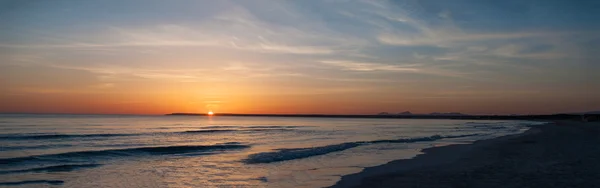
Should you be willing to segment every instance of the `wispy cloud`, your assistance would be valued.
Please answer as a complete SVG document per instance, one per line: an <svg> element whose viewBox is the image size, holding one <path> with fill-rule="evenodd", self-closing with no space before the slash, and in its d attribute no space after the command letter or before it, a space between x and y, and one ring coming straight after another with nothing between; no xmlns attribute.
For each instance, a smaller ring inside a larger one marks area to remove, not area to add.
<svg viewBox="0 0 600 188"><path fill-rule="evenodd" d="M378 63L353 62L351 61L320 61L324 64L342 68L343 70L362 71L382 71L405 72L417 72L420 70L411 65L407 66L394 65Z"/></svg>
<svg viewBox="0 0 600 188"><path fill-rule="evenodd" d="M422 74L436 76L458 78L467 79L471 79L468 74L461 73L456 71L440 69L439 67L429 65L419 64L393 64L370 62L359 62L343 60L326 60L324 61L319 61L323 64L339 68L342 70L356 71L361 72L389 72L398 73L402 72L409 73Z"/></svg>
<svg viewBox="0 0 600 188"><path fill-rule="evenodd" d="M415 35L407 34L400 34L384 33L379 35L378 38L379 41L385 44L405 46L422 45L446 46L454 43L477 42L483 42L493 40L499 40L516 39L536 37L537 38L549 37L558 35L559 34L545 33L483 33L479 34L475 33L455 33L439 31L432 34L419 34Z"/></svg>
<svg viewBox="0 0 600 188"><path fill-rule="evenodd" d="M239 45L234 41L232 41L231 44L234 48L238 49L255 51L265 53L280 53L303 54L330 54L336 51L333 47L311 46L294 46L277 44L262 42L262 43L247 45Z"/></svg>
<svg viewBox="0 0 600 188"><path fill-rule="evenodd" d="M365 44L364 40L328 29L326 24L317 24L313 21L308 21L302 25L291 25L267 22L258 18L244 6L231 3L230 7L211 17L195 23L182 23L128 26L118 25L77 36L61 37L54 37L52 41L47 43L21 44L0 43L0 47L17 48L65 48L74 49L97 48L140 47L215 47L227 49L241 50L264 53L303 54L309 55L330 54L356 48L356 46ZM295 15L278 15L285 19L298 19L297 16L305 16L293 12L293 10L285 9L286 13Z"/></svg>

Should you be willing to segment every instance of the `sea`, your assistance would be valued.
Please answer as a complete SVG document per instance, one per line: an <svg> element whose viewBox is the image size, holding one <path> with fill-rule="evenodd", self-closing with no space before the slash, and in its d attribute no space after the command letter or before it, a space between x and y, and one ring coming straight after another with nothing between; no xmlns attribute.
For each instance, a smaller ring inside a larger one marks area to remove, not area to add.
<svg viewBox="0 0 600 188"><path fill-rule="evenodd" d="M311 188L331 186L340 180L341 176L360 172L365 168L384 164L394 160L412 158L421 153L421 149L452 144L468 144L475 141L524 132L532 125L543 122L520 121L413 119L332 118L274 117L186 116L87 115L47 115L3 114L0 118L0 187L122 187L126 188L145 187L301 187Z"/></svg>

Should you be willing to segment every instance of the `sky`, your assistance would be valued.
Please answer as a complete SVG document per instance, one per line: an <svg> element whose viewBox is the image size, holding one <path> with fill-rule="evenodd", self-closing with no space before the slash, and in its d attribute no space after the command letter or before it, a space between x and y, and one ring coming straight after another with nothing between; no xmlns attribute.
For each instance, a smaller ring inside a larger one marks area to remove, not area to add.
<svg viewBox="0 0 600 188"><path fill-rule="evenodd" d="M132 114L161 114L174 112L257 113L279 113L370 114L382 112L396 113L410 111L414 113L457 112L472 114L538 114L600 110L600 57L600 1L536 0L421 0L417 1L317 0L276 1L248 0L171 0L65 0L43 1L0 0L0 112Z"/></svg>

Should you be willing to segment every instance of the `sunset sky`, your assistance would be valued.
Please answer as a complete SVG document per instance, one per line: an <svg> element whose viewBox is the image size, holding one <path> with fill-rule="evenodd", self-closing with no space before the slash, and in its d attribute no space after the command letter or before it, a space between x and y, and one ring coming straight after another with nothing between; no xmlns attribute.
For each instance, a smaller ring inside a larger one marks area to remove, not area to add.
<svg viewBox="0 0 600 188"><path fill-rule="evenodd" d="M476 114L533 114L600 110L600 1L512 0L469 0L378 1L314 0L281 1L173 0L64 0L40 1L0 0L0 112L146 114L161 114L174 112L263 113L373 114L384 111L394 113L409 111L414 113L457 112Z"/></svg>

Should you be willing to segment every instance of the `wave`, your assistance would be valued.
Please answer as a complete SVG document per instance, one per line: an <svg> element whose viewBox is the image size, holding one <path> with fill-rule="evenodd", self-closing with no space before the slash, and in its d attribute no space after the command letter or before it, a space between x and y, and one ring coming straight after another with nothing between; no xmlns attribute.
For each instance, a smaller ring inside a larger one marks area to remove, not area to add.
<svg viewBox="0 0 600 188"><path fill-rule="evenodd" d="M281 132L292 131L290 132L298 131L300 131L296 129L284 128L253 128L255 129L241 130L239 131L246 132L270 132L272 131Z"/></svg>
<svg viewBox="0 0 600 188"><path fill-rule="evenodd" d="M230 128L239 128L242 126L206 126L204 127L200 127L200 129L215 129Z"/></svg>
<svg viewBox="0 0 600 188"><path fill-rule="evenodd" d="M0 182L0 185L7 186L19 185L34 184L42 184L59 185L64 184L64 181L60 180L26 180L28 181L10 182Z"/></svg>
<svg viewBox="0 0 600 188"><path fill-rule="evenodd" d="M0 140L41 140L60 139L83 138L98 138L115 137L138 136L145 134L30 134L10 135L4 134L0 136ZM198 134L205 133L211 133L234 132L250 132L273 131L294 131L294 129L286 128L262 127L253 127L249 129L213 129L197 130L193 130L178 132L169 132L172 134L187 134L194 133ZM161 133L145 133L148 134L153 134L151 135L170 133L168 132L163 132ZM285 127L291 127L289 126L282 126Z"/></svg>
<svg viewBox="0 0 600 188"><path fill-rule="evenodd" d="M100 164L67 164L63 165L59 165L43 167L34 168L19 170L4 171L0 171L0 174L22 173L35 172L68 172L83 168L92 168L97 167L102 165Z"/></svg>
<svg viewBox="0 0 600 188"><path fill-rule="evenodd" d="M475 136L480 134L469 134L467 135L463 135L445 136L435 135L428 137L411 138L390 140L360 141L362 142L352 142L323 146L319 147L303 148L282 149L272 152L267 152L252 154L247 157L243 162L250 164L264 163L268 163L291 160L306 158L319 155L322 155L334 152L341 151L356 147L363 145L385 143L408 143L428 141L433 141L442 139L447 138L455 138Z"/></svg>
<svg viewBox="0 0 600 188"><path fill-rule="evenodd" d="M208 130L195 130L180 132L183 133L210 133L227 132L235 132L236 130L219 129L210 129Z"/></svg>
<svg viewBox="0 0 600 188"><path fill-rule="evenodd" d="M264 163L268 163L282 161L292 160L296 159L307 158L313 156L321 155L333 152L340 151L356 147L362 144L359 143L354 142L352 143L344 143L340 144L309 148L280 149L275 152L268 152L260 153L249 155L247 159L243 161L248 164Z"/></svg>
<svg viewBox="0 0 600 188"><path fill-rule="evenodd" d="M0 147L0 151L4 151L21 150L25 150L44 149L52 148L65 147L70 147L74 145L66 144L53 144L51 145L42 145L24 146L6 146Z"/></svg>
<svg viewBox="0 0 600 188"><path fill-rule="evenodd" d="M282 126L272 125L254 126L235 126L231 125L233 126L213 126L199 127L202 129L260 129L279 128L289 128L287 129L295 128L310 127L314 127L312 126Z"/></svg>
<svg viewBox="0 0 600 188"><path fill-rule="evenodd" d="M472 128L487 130L495 130L508 129L518 127L522 127L518 125L503 124L497 123L482 123L480 124L474 123L470 124L464 124Z"/></svg>
<svg viewBox="0 0 600 188"><path fill-rule="evenodd" d="M55 139L76 138L87 138L108 137L116 137L131 136L135 136L140 134L44 134L42 135L10 135L0 136L0 140L34 140Z"/></svg>
<svg viewBox="0 0 600 188"><path fill-rule="evenodd" d="M222 144L237 144L238 145L243 143L240 142L227 142Z"/></svg>
<svg viewBox="0 0 600 188"><path fill-rule="evenodd" d="M283 128L255 128L251 129L217 129L197 130L192 130L180 132L175 132L177 133L190 134L196 134L215 133L236 132L248 133L249 132L261 132L276 131L280 132L287 131L296 131L295 129Z"/></svg>
<svg viewBox="0 0 600 188"><path fill-rule="evenodd" d="M282 128L287 129L296 128L309 127L311 126L249 126L247 127L243 127L241 128L256 129L263 129L278 128Z"/></svg>
<svg viewBox="0 0 600 188"><path fill-rule="evenodd" d="M62 139L85 138L97 138L120 137L134 136L151 135L158 135L162 134L166 135L171 134L200 134L213 133L236 132L253 132L276 131L295 131L295 129L290 129L294 126L277 126L278 127L287 127L285 128L275 128L276 126L268 127L260 126L256 126L248 129L213 129L191 130L179 132L166 132L150 133L128 134L30 134L24 134L12 135L4 134L0 135L0 140L43 140Z"/></svg>
<svg viewBox="0 0 600 188"><path fill-rule="evenodd" d="M490 135L488 134L474 133L476 134L471 134L459 135L455 135L445 136L442 138L457 138L468 137L475 136Z"/></svg>
<svg viewBox="0 0 600 188"><path fill-rule="evenodd" d="M55 162L69 162L92 159L102 157L121 157L130 156L153 155L181 154L195 152L204 152L237 149L242 149L251 147L247 145L225 144L223 145L191 145L175 146L153 147L145 147L121 149L102 150L92 151L81 151L52 154L41 155L22 157L0 159L0 165L12 165L30 162L34 163Z"/></svg>
<svg viewBox="0 0 600 188"><path fill-rule="evenodd" d="M379 140L367 142L365 142L371 144L382 143L409 143L418 142L429 141L433 141L445 138L445 137L438 135L434 135L429 137L411 138L404 139L386 140Z"/></svg>
<svg viewBox="0 0 600 188"><path fill-rule="evenodd" d="M499 121L501 122L469 122L463 123L467 125L470 124L479 124L477 125L482 124L505 124L509 122Z"/></svg>

